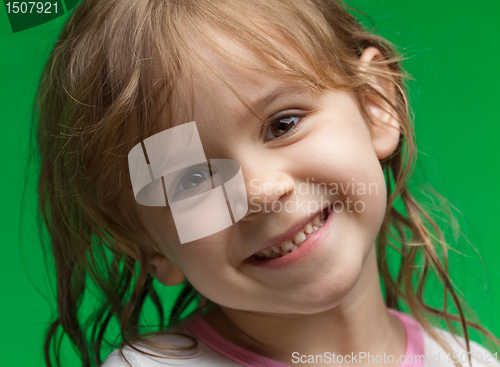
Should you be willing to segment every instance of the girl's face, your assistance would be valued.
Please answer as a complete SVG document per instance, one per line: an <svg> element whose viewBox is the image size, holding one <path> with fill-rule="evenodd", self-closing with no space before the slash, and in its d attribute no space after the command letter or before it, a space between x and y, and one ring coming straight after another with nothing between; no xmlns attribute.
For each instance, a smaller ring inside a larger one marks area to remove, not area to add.
<svg viewBox="0 0 500 367"><path fill-rule="evenodd" d="M274 78L258 72L234 68L220 59L212 62L218 71L232 83L241 97L250 102L268 121L263 128L261 120L250 112L222 82L208 73L193 71L194 99L187 102L193 109L196 123L207 159L220 158L236 160L241 166L246 186L249 210L245 217L225 230L196 241L180 244L170 209L136 205L142 221L158 245L162 259L153 275L165 284L171 284L175 273L181 271L198 291L217 304L231 309L275 313L308 313L319 312L336 306L354 286L361 274L382 222L386 207L385 181L379 159L385 158L388 141L395 147L400 133L389 133L397 138L386 139L383 132L375 131L364 121L353 95L349 91L333 90L322 92L314 91L295 80ZM300 242L300 232L308 231L307 224L330 207L326 223L295 250L278 259L266 260L258 259L255 254L272 245L278 247L288 240ZM235 44L227 43L228 52L251 54Z"/></svg>

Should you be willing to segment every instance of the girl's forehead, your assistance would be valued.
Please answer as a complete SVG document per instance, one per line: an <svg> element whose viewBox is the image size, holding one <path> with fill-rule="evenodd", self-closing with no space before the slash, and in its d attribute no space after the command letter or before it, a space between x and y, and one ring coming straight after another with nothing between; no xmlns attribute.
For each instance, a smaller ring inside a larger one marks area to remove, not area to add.
<svg viewBox="0 0 500 367"><path fill-rule="evenodd" d="M193 89L192 95L187 101L188 107L192 112L192 116L185 121L195 120L202 136L207 139L210 134L210 140L219 140L222 135L230 130L230 125L241 125L252 112L246 105L253 106L258 99L266 95L271 91L277 89L282 82L277 78L270 78L259 72L247 70L242 70L238 73L235 69L230 71L226 68L220 68L225 71L218 76L198 70L194 72L192 85Z"/></svg>
<svg viewBox="0 0 500 367"><path fill-rule="evenodd" d="M238 120L251 115L264 119L263 109L255 102L264 99L275 99L284 94L277 91L283 89L285 93L311 85L311 79L320 80L302 51L294 47L275 31L269 30L259 30L262 37L275 37L269 41L288 62L270 52L264 52L250 40L244 40L212 26L204 25L201 30L193 32L183 45L181 56L181 67L171 94L164 94L158 104L161 109L159 131L193 121L201 123L209 122L214 129L220 126L224 129L229 118ZM297 77L308 73L309 79Z"/></svg>
<svg viewBox="0 0 500 367"><path fill-rule="evenodd" d="M191 89L190 98L185 98L189 109L201 113L205 110L216 110L222 106L229 111L235 112L249 106L258 108L259 103L253 103L279 90L304 89L305 81L287 76L285 66L278 61L258 52L250 47L221 32L213 31L212 39L218 43L210 47L201 43L196 45L196 53L191 61L189 70L183 78L187 88ZM285 44L278 45L302 67L310 70L305 59L295 50ZM283 72L276 75L276 70Z"/></svg>

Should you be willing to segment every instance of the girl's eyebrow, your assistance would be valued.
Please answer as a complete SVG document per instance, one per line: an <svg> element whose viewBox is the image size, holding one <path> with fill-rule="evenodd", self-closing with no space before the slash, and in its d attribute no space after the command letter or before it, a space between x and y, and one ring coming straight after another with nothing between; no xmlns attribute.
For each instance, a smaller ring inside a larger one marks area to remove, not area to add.
<svg viewBox="0 0 500 367"><path fill-rule="evenodd" d="M282 86L276 89L267 95L251 103L250 106L254 109L258 111L263 110L273 103L274 101L279 99L288 97L295 94L303 94L311 89L309 85L295 83Z"/></svg>
<svg viewBox="0 0 500 367"><path fill-rule="evenodd" d="M299 83L295 83L293 84L283 84L266 95L249 103L245 109L245 107L237 114L236 121L240 124L245 124L249 116L256 116L262 119L261 112L280 99L296 95L304 95L307 93L311 93L311 87L305 84Z"/></svg>

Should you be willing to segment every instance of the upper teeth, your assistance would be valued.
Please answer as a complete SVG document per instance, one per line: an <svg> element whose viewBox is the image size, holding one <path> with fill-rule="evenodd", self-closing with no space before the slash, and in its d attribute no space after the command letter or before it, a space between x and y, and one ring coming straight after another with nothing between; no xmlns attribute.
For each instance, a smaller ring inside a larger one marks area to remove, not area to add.
<svg viewBox="0 0 500 367"><path fill-rule="evenodd" d="M325 222L325 215L323 211L316 216L315 216L313 220L307 223L302 230L295 234L291 240L284 241L279 245L274 245L267 248L256 253L255 256L256 256L262 259L269 259L273 258L280 257L295 250L299 248L302 243L311 235L319 229Z"/></svg>

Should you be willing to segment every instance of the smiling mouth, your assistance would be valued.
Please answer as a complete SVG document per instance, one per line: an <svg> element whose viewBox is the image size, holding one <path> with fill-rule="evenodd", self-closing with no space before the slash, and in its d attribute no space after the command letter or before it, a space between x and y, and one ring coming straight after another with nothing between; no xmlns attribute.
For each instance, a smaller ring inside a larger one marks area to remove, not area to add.
<svg viewBox="0 0 500 367"><path fill-rule="evenodd" d="M296 250L312 235L320 228L324 225L330 209L329 206L319 213L300 230L290 239L279 244L273 245L252 255L252 257L260 261L266 261L284 256Z"/></svg>

